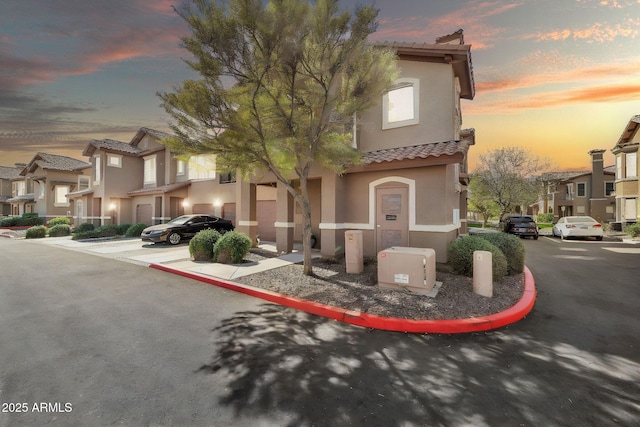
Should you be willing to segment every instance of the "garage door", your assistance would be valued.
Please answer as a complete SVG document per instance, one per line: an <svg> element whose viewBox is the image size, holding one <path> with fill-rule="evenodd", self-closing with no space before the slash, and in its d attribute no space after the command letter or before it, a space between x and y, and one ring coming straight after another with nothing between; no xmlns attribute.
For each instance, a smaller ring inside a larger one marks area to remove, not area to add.
<svg viewBox="0 0 640 427"><path fill-rule="evenodd" d="M143 223L147 225L152 225L152 208L151 204L141 204L136 206L136 223Z"/></svg>
<svg viewBox="0 0 640 427"><path fill-rule="evenodd" d="M261 201L257 201L256 208L256 219L258 223L257 229L257 233L263 241L276 241L276 232L274 224L276 220L276 200L263 200Z"/></svg>

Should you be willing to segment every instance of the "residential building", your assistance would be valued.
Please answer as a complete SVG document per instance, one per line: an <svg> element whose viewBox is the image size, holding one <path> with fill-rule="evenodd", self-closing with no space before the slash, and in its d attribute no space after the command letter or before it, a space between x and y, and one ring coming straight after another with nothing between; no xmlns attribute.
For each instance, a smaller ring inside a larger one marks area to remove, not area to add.
<svg viewBox="0 0 640 427"><path fill-rule="evenodd" d="M475 143L475 130L462 130L461 99L473 99L475 91L472 70L470 46L464 44L462 30L438 40L434 44L378 43L379 46L393 49L397 55L400 75L394 88L381 97L379 104L356 118L354 146L363 152L361 164L350 168L342 176L316 166L311 172L309 185L312 208L312 231L324 256L335 256L344 252L346 230L362 230L364 256L370 257L391 246L429 247L435 249L438 262L446 262L446 248L457 236L466 232L466 207L468 175L467 164L468 149ZM250 180L237 183L236 208L237 229L254 238L260 225L256 212L256 194L261 187L275 187L277 192L276 244L278 251L291 252L294 241L301 241L301 212L286 189L268 172Z"/></svg>
<svg viewBox="0 0 640 427"><path fill-rule="evenodd" d="M8 216L13 215L11 207L11 203L9 200L17 196L18 192L16 182L22 182L22 188L21 193L26 194L26 189L24 186L24 177L20 177L20 173L27 164L16 164L16 166L0 166L0 216Z"/></svg>
<svg viewBox="0 0 640 427"><path fill-rule="evenodd" d="M640 220L640 206L638 203L638 196L640 193L640 186L638 178L638 171L640 164L638 158L638 149L640 142L640 115L636 115L631 118L622 133L619 139L612 150L616 160L615 167L615 195L616 207L615 211L617 228L621 228L624 224L635 223Z"/></svg>
<svg viewBox="0 0 640 427"><path fill-rule="evenodd" d="M78 184L79 177L92 166L86 162L66 156L57 155L40 152L36 154L20 173L25 179L25 184L26 191L33 191L22 197L29 198L30 202L16 201L11 203L15 205L33 204L32 210L23 207L24 212L34 212L46 221L59 216L73 217L74 208L68 197L69 193L75 190ZM17 198L21 197L19 194L21 189L17 188Z"/></svg>
<svg viewBox="0 0 640 427"><path fill-rule="evenodd" d="M603 167L603 155L606 150L598 149L589 152L592 166L591 170L559 172L553 172L544 174L540 177L544 188L544 197L529 209L529 214L548 213L554 213L554 222L564 216L583 215L590 216L603 223L615 221L614 166Z"/></svg>

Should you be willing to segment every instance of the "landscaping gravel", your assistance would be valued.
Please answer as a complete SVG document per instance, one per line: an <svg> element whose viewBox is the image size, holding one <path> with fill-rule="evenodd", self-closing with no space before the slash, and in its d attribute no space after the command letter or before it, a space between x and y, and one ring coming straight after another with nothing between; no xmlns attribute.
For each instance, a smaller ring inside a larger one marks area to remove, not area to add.
<svg viewBox="0 0 640 427"><path fill-rule="evenodd" d="M304 276L302 264L295 264L239 278L234 281L279 293L336 307L380 316L413 319L455 319L485 316L502 311L512 306L522 298L524 290L523 274L508 276L500 283L493 283L493 297L489 298L477 295L473 291L473 278L452 274L445 265L438 265L435 279L443 284L435 297L412 294L406 291L383 289L377 286L377 265L375 261L366 262L362 274L347 274L345 263L316 259L313 264L314 276ZM255 261L267 257L274 256L260 250L253 249L244 260Z"/></svg>

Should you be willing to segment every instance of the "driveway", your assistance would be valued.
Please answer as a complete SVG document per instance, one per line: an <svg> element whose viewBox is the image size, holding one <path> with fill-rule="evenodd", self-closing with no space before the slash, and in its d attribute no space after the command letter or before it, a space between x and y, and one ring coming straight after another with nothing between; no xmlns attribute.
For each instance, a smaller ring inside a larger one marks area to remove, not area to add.
<svg viewBox="0 0 640 427"><path fill-rule="evenodd" d="M640 418L640 367L637 278L640 274L638 247L608 242L561 242L557 239L526 240L527 264L534 274L539 294L534 311L522 321L497 331L460 335L418 335L366 330L302 313L137 265L26 241L0 240L2 281L0 285L0 401L11 402L72 404L72 412L41 413L30 410L24 414L0 413L0 426L15 425L253 425L480 426L635 426Z"/></svg>

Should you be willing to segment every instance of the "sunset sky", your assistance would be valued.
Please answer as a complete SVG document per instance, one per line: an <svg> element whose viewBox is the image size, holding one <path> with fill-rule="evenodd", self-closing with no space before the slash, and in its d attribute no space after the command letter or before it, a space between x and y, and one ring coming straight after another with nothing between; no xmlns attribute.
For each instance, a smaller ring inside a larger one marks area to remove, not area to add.
<svg viewBox="0 0 640 427"><path fill-rule="evenodd" d="M588 150L599 148L611 150L631 117L640 113L640 0L377 0L380 25L372 40L434 43L436 38L463 28L466 43L471 45L477 97L471 101L463 101L463 128L476 128L476 144L470 155L472 169L481 153L500 147L524 146L534 154L551 160L556 170L589 168ZM168 118L159 105L157 91L170 91L183 80L196 77L182 60L189 54L179 46L181 36L188 35L188 28L172 9L173 0L0 0L0 166L29 161L38 150L83 159L82 150L91 139L110 138L128 142L141 126L167 131ZM370 0L342 0L343 7L350 8ZM604 163L614 164L609 150Z"/></svg>

